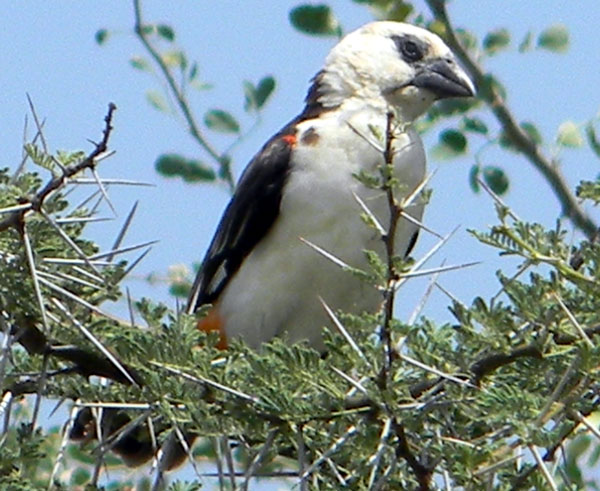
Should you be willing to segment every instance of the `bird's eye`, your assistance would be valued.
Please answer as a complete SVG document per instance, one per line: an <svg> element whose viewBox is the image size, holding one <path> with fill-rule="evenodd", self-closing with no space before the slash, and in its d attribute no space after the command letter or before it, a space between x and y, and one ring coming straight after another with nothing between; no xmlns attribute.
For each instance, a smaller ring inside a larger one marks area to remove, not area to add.
<svg viewBox="0 0 600 491"><path fill-rule="evenodd" d="M423 53L420 47L413 41L407 40L402 43L400 47L402 54L407 61L418 61L423 57Z"/></svg>
<svg viewBox="0 0 600 491"><path fill-rule="evenodd" d="M424 42L412 36L408 35L403 36L393 35L391 38L403 59L408 63L412 63L417 62L424 58L425 55L428 50L428 45Z"/></svg>

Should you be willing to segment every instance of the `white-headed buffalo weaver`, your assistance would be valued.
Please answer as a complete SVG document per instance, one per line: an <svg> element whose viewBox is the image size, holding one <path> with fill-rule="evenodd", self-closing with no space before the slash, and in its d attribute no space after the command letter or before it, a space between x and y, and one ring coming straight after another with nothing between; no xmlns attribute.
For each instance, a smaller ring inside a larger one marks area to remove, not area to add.
<svg viewBox="0 0 600 491"><path fill-rule="evenodd" d="M393 174L407 195L417 187L425 176L425 154L421 140L410 124L439 98L474 96L475 86L458 64L449 49L438 36L418 27L396 22L373 22L347 35L331 50L321 71L313 78L303 111L268 141L248 165L222 218L194 283L188 304L188 313L194 313L200 306L211 305L208 315L199 322L199 329L220 333L219 347L226 347L229 339L240 338L255 348L276 336L286 336L289 341L305 340L316 349L323 350L322 328L329 323L319 297L334 309L348 312L375 311L383 298L377 290L346 272L302 241L308 241L354 267L368 270L364 250L384 251L381 236L363 223L355 195L361 199L385 228L389 223L389 210L384 191L365 186L354 176L362 172L376 174L384 161L382 145L373 133L385 134L389 112L399 130L393 135ZM155 453L145 428L139 427L136 431L120 438L114 448L129 465L140 465ZM397 255L408 255L416 240L419 227L403 218L397 224L395 242ZM172 445L164 446L160 469L168 469L183 461L185 454L175 438ZM94 431L90 415L82 411L77 425L82 439ZM415 202L406 212L419 221L423 215L423 203ZM116 414L110 414L112 432L127 423ZM190 445L196 436L187 434Z"/></svg>
<svg viewBox="0 0 600 491"><path fill-rule="evenodd" d="M366 25L344 37L330 52L321 71L313 78L303 111L268 141L248 165L222 218L195 281L187 309L191 314L201 305L212 304L212 309L199 325L202 330L220 332L220 347L226 347L228 339L241 338L254 349L275 336L285 336L290 342L305 340L319 351L324 348L321 333L328 321L319 296L333 309L349 312L375 311L382 300L381 294L373 287L349 274L305 243L302 238L330 253L352 267L368 269L364 250L384 251L382 238L360 220L361 211L354 194L361 199L384 227L389 223L389 210L385 194L379 189L370 189L354 177L362 171L373 174L384 161L382 148L373 135L373 127L385 134L388 112L392 112L396 127L402 128L393 138L393 158L394 176L408 194L418 186L425 176L425 155L422 142L410 123L440 98L474 95L474 86L444 42L432 32L410 25L394 22L375 22ZM397 224L395 242L397 255L408 255L416 240L419 227L404 218ZM419 221L423 213L423 203L417 202L406 211Z"/></svg>

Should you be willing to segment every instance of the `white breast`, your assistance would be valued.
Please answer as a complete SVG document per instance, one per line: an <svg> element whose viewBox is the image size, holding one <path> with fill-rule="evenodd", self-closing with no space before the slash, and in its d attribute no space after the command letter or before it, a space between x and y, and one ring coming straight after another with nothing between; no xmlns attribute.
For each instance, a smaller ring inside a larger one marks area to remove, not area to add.
<svg viewBox="0 0 600 491"><path fill-rule="evenodd" d="M389 222L389 211L384 193L379 190L368 189L353 176L362 170L374 174L384 159L371 127L378 127L384 135L385 115L366 111L341 116L335 112L299 124L291 171L284 191L278 218L269 233L246 259L221 296L219 310L225 322L227 338L240 337L254 348L275 336L286 333L290 341L305 339L317 349L322 349L321 332L323 327L330 324L318 299L320 295L332 309L352 312L375 311L383 298L376 289L337 266L301 241L301 237L319 246L353 267L369 270L363 250L374 250L383 255L383 242L375 230L366 225L360 218L362 212L352 193L359 195L385 228ZM415 131L411 129L394 139L395 156L394 161L395 173L407 195L421 182L425 173L425 155L421 141ZM397 254L404 254L416 229L414 225L402 219L398 225L396 237ZM423 215L423 204L416 204L406 211L418 219Z"/></svg>

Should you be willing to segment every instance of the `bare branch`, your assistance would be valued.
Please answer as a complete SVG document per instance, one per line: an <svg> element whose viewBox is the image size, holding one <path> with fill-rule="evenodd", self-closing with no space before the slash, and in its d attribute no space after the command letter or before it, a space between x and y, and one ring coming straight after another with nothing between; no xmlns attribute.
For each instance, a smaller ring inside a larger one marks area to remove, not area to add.
<svg viewBox="0 0 600 491"><path fill-rule="evenodd" d="M87 157L77 164L67 167L61 175L53 178L30 200L31 209L39 211L44 203L45 199L55 191L63 186L68 179L85 169L94 167L96 158L107 150L108 141L112 128L112 122L113 114L116 109L114 104L110 103L107 115L104 120L105 124L101 141L97 143L95 148ZM28 209L13 212L6 218L0 222L0 232L15 226L23 221L25 214Z"/></svg>
<svg viewBox="0 0 600 491"><path fill-rule="evenodd" d="M502 96L493 84L488 83L487 74L461 44L452 25L447 13L445 0L425 0L428 6L436 20L440 21L445 27L445 40L450 48L473 77L477 86L481 87L485 86L489 90L481 91L479 96L488 106L501 126L504 133L510 140L513 145L544 177L561 204L563 214L571 219L575 226L582 230L589 238L593 237L598 227L580 206L555 162L543 153L542 149L518 123Z"/></svg>

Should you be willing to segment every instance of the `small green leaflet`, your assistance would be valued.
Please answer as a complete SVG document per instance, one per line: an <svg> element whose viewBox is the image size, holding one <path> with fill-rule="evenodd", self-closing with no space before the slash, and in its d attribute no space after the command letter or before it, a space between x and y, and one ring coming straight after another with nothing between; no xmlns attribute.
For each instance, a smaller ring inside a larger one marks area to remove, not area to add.
<svg viewBox="0 0 600 491"><path fill-rule="evenodd" d="M239 133L240 129L239 123L237 121L230 113L220 109L214 109L207 112L204 117L204 121L207 127L215 131L227 133Z"/></svg>

